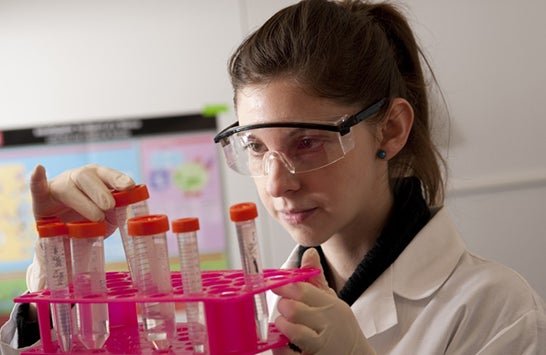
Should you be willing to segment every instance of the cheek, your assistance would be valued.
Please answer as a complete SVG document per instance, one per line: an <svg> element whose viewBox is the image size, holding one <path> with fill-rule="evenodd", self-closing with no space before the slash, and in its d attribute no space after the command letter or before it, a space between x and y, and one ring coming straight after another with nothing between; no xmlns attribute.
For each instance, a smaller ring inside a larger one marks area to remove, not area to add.
<svg viewBox="0 0 546 355"><path fill-rule="evenodd" d="M372 147L368 144L357 144L353 150L347 154L345 158L340 161L339 164L333 164L331 172L326 180L332 194L335 195L339 202L349 204L353 201L369 198L370 190L373 190L377 182L378 167L376 163L375 157L372 152Z"/></svg>
<svg viewBox="0 0 546 355"><path fill-rule="evenodd" d="M254 178L254 184L260 199L270 214L273 210L272 200L273 198L267 193L266 186L266 179L262 178Z"/></svg>
<svg viewBox="0 0 546 355"><path fill-rule="evenodd" d="M266 190L265 179L256 179L255 177L254 181L255 187L261 200L265 203L264 199L266 199L268 194L267 195Z"/></svg>

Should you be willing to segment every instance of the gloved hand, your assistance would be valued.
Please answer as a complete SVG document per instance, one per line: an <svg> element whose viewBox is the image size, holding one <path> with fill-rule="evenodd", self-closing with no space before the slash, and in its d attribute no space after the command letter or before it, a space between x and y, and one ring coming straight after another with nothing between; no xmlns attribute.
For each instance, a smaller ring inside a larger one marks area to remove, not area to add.
<svg viewBox="0 0 546 355"><path fill-rule="evenodd" d="M303 354L328 355L332 354L361 355L375 354L364 336L356 319L349 306L336 296L335 291L329 288L323 272L307 281L285 285L272 291L281 297L277 306L280 315L275 321L276 328L286 336L290 341L301 349ZM309 248L302 257L302 267L310 267L321 268L319 255L314 248ZM290 354L290 350L285 349L283 354ZM278 350L275 354L279 354Z"/></svg>
<svg viewBox="0 0 546 355"><path fill-rule="evenodd" d="M114 209L115 203L111 193L111 189L120 190L126 190L136 185L129 176L110 168L97 165L89 165L66 171L48 182L44 166L38 165L33 172L30 179L30 186L34 216L36 220L46 217L53 216L59 217L63 222L67 222L85 219L93 221L105 220L108 226L107 237L117 228ZM35 246L35 252L32 264L27 269L26 280L29 291L34 292L45 288L44 256L38 240Z"/></svg>
<svg viewBox="0 0 546 355"><path fill-rule="evenodd" d="M105 212L110 210L116 205L110 190L125 190L133 187L135 183L129 176L110 168L93 164L66 171L48 182L47 180L45 168L39 165L35 169L31 176L30 187L32 196L34 217L38 219L49 216L56 216L61 218L64 222L85 219L97 221L106 219Z"/></svg>

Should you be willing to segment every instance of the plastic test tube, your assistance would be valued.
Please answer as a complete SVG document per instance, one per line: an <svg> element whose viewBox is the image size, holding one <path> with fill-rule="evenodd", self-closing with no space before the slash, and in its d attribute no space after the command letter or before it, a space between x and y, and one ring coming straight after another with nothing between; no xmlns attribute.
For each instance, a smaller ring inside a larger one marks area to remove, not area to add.
<svg viewBox="0 0 546 355"><path fill-rule="evenodd" d="M136 287L140 296L151 296L172 295L172 289L166 236L166 232L169 228L168 218L164 215L149 215L130 218L127 223L128 235L133 238L133 242L135 261L134 270ZM168 351L171 345L171 339L176 335L174 302L146 302L141 304L142 317L147 338L152 344L155 350L162 351Z"/></svg>
<svg viewBox="0 0 546 355"><path fill-rule="evenodd" d="M183 292L189 295L202 293L202 283L197 236L197 231L200 227L198 218L183 218L172 221L172 232L175 233L178 243ZM194 353L208 353L208 342L205 315L203 302L191 302L186 304L186 310L190 341L192 342Z"/></svg>
<svg viewBox="0 0 546 355"><path fill-rule="evenodd" d="M106 299L106 282L104 248L103 240L107 229L105 222L80 221L67 223L72 255L73 285L74 296L78 298L89 298ZM108 303L76 303L76 316L78 328L78 336L82 344L89 350L96 350L101 349L110 335L109 326Z"/></svg>
<svg viewBox="0 0 546 355"><path fill-rule="evenodd" d="M253 203L249 202L232 205L229 210L231 219L235 224L237 233L239 248L246 285L249 289L260 287L264 285L264 279L257 236L255 220L258 215L256 205ZM269 316L265 292L254 295L255 316L258 335L261 341L266 341L268 336L268 320Z"/></svg>
<svg viewBox="0 0 546 355"><path fill-rule="evenodd" d="M46 277L46 286L50 291L51 297L58 298L69 298L69 280L65 249L65 240L68 233L68 230L65 224L60 222L49 222L47 223L37 223L37 229L39 234L41 247L44 253ZM68 303L52 303L51 307L53 323L57 337L57 341L62 352L70 352L72 345L72 336L71 305Z"/></svg>
<svg viewBox="0 0 546 355"><path fill-rule="evenodd" d="M68 283L72 283L72 277L71 279L72 274L71 261L70 263L71 258L70 243L67 233L63 236L64 246L64 250L67 262L66 264L68 277ZM54 223L62 223L61 219L55 216L50 216L48 217L44 217L36 220L36 227L39 233L39 228L44 225Z"/></svg>
<svg viewBox="0 0 546 355"><path fill-rule="evenodd" d="M135 261L131 238L127 235L127 220L134 217L148 215L149 211L147 200L149 197L149 193L145 184L135 185L133 189L122 191L113 191L112 194L116 204L115 211L118 227L121 237L125 254L132 280L135 281L133 270Z"/></svg>

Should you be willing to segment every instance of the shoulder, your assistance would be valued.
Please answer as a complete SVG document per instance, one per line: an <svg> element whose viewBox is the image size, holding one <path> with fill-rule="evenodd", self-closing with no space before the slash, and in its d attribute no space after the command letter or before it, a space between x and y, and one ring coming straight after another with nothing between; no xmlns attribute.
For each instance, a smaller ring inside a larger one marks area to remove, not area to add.
<svg viewBox="0 0 546 355"><path fill-rule="evenodd" d="M437 211L432 219L422 231L420 251L425 250L430 256L425 258L427 265L433 266L437 269L443 269L445 277L442 288L446 288L455 295L463 300L491 302L503 302L524 307L544 307L544 302L524 278L516 271L498 262L481 257L468 250L451 218L448 210L444 207Z"/></svg>
<svg viewBox="0 0 546 355"><path fill-rule="evenodd" d="M444 315L449 319L452 325L450 333L454 343L458 346L476 346L470 353L479 349L485 353L499 353L491 350L510 349L509 353L520 353L524 347L540 348L546 339L546 314L544 301L520 274L502 264L479 257L469 252L465 252L462 256L459 263L442 288L438 291L437 300L443 299L449 308Z"/></svg>
<svg viewBox="0 0 546 355"><path fill-rule="evenodd" d="M462 256L457 266L448 281L457 285L462 293L466 293L469 298L474 300L478 303L491 303L498 307L505 307L511 309L520 308L522 312L526 310L539 309L544 310L544 302L541 298L524 278L514 270L500 263L480 257L472 253L467 251Z"/></svg>
<svg viewBox="0 0 546 355"><path fill-rule="evenodd" d="M523 277L515 271L500 263L477 256L467 249L446 208L441 207L395 263L395 289L399 295L411 300L424 300L428 298L431 302L431 309L438 311L440 306L444 316L472 325L482 324L485 328L496 324L498 330L529 314L534 314L544 318L544 302Z"/></svg>

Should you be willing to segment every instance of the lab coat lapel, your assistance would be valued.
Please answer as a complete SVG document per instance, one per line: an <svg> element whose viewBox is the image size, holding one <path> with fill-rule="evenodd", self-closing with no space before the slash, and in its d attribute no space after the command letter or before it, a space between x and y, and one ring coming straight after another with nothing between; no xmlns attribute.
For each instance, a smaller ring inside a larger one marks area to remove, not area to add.
<svg viewBox="0 0 546 355"><path fill-rule="evenodd" d="M379 278L366 290L362 296L355 301L351 307L354 314L358 315L357 320L363 333L367 338L371 337L388 329L397 324L398 320L394 298L393 285L393 267L391 266L383 272Z"/></svg>
<svg viewBox="0 0 546 355"><path fill-rule="evenodd" d="M397 259L363 294L352 306L353 312L358 315L358 321L364 335L368 338L383 332L396 325L398 321L395 299L395 294L408 299L417 300L425 298L431 295L445 282L456 266L465 249L464 245L445 208L441 208L424 228L420 231Z"/></svg>
<svg viewBox="0 0 546 355"><path fill-rule="evenodd" d="M451 274L455 268L465 250L465 246L449 215L447 208L441 208L431 220L418 234L393 265L394 270L393 287L395 293L407 299L416 300L428 297L438 290Z"/></svg>

